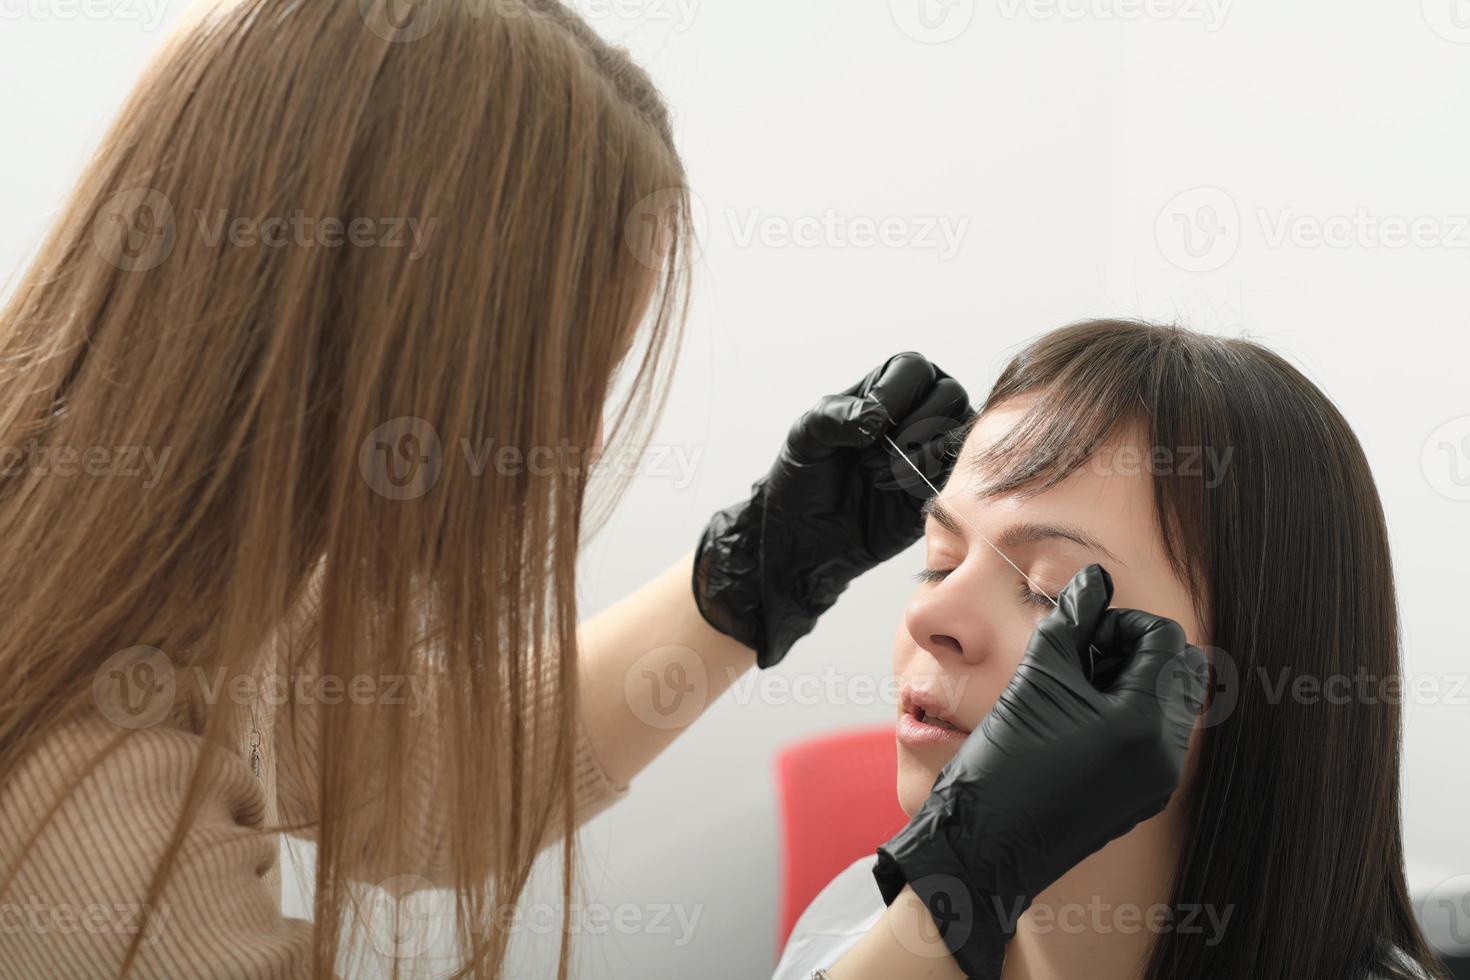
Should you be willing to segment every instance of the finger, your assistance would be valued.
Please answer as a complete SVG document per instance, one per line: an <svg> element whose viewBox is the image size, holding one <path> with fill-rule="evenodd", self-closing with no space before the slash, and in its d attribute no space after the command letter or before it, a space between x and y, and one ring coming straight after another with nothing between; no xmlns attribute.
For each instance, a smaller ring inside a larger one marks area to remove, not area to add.
<svg viewBox="0 0 1470 980"><path fill-rule="evenodd" d="M959 383L941 373L941 377L922 401L895 429L886 433L902 456L892 453L866 454L862 464L871 471L873 484L883 490L904 489L921 503L933 495L932 487L940 487L947 481L952 470L971 411L967 392Z"/></svg>
<svg viewBox="0 0 1470 980"><path fill-rule="evenodd" d="M903 491L916 511L934 495L934 488L942 488L948 480L955 464L957 441L951 433L945 432L923 443L901 445L902 456L889 449L885 454L865 456L860 463L869 473L869 479L875 488L885 491Z"/></svg>
<svg viewBox="0 0 1470 980"><path fill-rule="evenodd" d="M898 432L904 434L927 426L930 434L941 425L946 429L954 429L968 421L974 414L967 391L959 382L935 367L936 378L934 383L915 405L901 416L893 415Z"/></svg>
<svg viewBox="0 0 1470 980"><path fill-rule="evenodd" d="M1148 699L1180 704L1192 715L1199 710L1208 687L1209 670L1208 659L1201 650L1188 644L1183 628L1173 620L1135 609L1111 610L1100 625L1096 639L1098 645L1121 656L1124 661L1108 692L1128 699Z"/></svg>
<svg viewBox="0 0 1470 980"><path fill-rule="evenodd" d="M897 421L906 418L921 402L938 381L940 374L935 366L923 355L913 352L905 352L893 356L844 394L875 399L883 406L891 420Z"/></svg>
<svg viewBox="0 0 1470 980"><path fill-rule="evenodd" d="M1079 571L1057 597L1058 606L1039 623L1028 650L1028 658L1047 665L1082 670L1088 662L1088 648L1112 598L1113 582L1108 572L1100 564L1092 564Z"/></svg>
<svg viewBox="0 0 1470 980"><path fill-rule="evenodd" d="M881 436L888 421L888 415L882 405L871 400L843 394L826 396L795 422L788 436L787 445L792 454L800 461L816 461L848 449L861 449L870 446Z"/></svg>
<svg viewBox="0 0 1470 980"><path fill-rule="evenodd" d="M948 452L939 460L931 458L928 451L933 444L948 439L968 421L971 415L968 394L960 383L941 373L936 382L917 404L901 419L895 419L895 429L889 434L894 442L932 480L944 476L942 463L952 457Z"/></svg>

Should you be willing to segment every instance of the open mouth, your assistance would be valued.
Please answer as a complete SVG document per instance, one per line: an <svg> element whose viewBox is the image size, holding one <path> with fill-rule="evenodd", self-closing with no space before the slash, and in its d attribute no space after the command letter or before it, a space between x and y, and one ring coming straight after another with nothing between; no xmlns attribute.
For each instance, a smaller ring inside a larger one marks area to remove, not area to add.
<svg viewBox="0 0 1470 980"><path fill-rule="evenodd" d="M943 717L931 713L920 707L915 716L920 724L930 725L938 728L968 734Z"/></svg>
<svg viewBox="0 0 1470 980"><path fill-rule="evenodd" d="M916 686L905 686L902 693L901 704L903 712L897 726L896 735L901 743L912 746L952 741L962 741L971 731L954 721L952 706L930 689Z"/></svg>

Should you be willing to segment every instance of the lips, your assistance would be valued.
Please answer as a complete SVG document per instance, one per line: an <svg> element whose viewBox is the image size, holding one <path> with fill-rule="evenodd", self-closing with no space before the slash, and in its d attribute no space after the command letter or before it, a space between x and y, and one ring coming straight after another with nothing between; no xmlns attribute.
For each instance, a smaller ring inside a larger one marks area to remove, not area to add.
<svg viewBox="0 0 1470 980"><path fill-rule="evenodd" d="M912 746L963 741L971 731L953 718L954 699L947 699L928 687L911 683L904 686L901 695L902 714L897 725L897 736L900 742Z"/></svg>
<svg viewBox="0 0 1470 980"><path fill-rule="evenodd" d="M926 724L945 729L956 731L961 731L958 727L954 725L947 720L935 715L929 715L921 709L917 719L921 724Z"/></svg>

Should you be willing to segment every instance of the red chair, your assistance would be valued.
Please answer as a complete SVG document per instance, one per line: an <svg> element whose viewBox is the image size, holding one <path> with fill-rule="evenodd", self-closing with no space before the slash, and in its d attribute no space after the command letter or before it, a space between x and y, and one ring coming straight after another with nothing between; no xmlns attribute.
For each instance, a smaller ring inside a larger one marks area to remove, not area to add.
<svg viewBox="0 0 1470 980"><path fill-rule="evenodd" d="M891 725L827 734L786 747L777 755L776 770L782 827L783 879L777 948L782 949L800 915L824 886L837 874L863 855L869 855L908 821L897 801L895 728Z"/></svg>

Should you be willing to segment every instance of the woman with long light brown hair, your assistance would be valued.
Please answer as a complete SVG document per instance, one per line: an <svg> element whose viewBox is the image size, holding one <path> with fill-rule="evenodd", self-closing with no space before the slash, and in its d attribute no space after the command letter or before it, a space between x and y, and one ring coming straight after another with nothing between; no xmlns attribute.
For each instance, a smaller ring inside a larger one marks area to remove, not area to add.
<svg viewBox="0 0 1470 980"><path fill-rule="evenodd" d="M456 976L500 976L510 931L504 926L541 848L562 841L564 897L573 887L572 833L687 726L650 723L640 679L673 684L694 658L708 680L706 705L744 668L776 663L854 577L918 539L921 498L894 487L879 433L892 430L937 481L945 466L932 444L969 410L964 390L918 355L900 355L802 417L747 501L715 516L695 553L625 602L578 629L573 577L590 471L610 401L612 439L642 438L677 343L689 257L688 192L665 109L645 74L554 0L320 2L233 0L206 4L167 44L132 94L0 319L0 531L10 570L0 578L0 909L0 976L13 977L358 977L380 945L358 940L370 897L436 887L453 894ZM281 916L276 862L281 832L315 841L314 923ZM393 974L407 961L389 944Z"/></svg>

